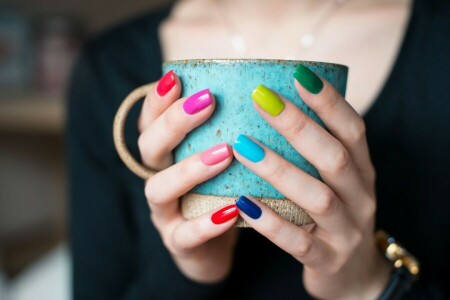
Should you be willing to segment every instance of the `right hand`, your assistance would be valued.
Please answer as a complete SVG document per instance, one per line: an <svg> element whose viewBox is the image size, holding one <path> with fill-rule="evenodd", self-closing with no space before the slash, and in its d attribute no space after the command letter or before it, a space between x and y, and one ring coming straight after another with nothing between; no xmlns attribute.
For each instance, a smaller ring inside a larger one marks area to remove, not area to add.
<svg viewBox="0 0 450 300"><path fill-rule="evenodd" d="M172 150L185 138L186 134L207 120L213 112L215 107L214 97L208 91L204 91L200 100L187 102L187 98L180 98L181 90L181 84L179 79L173 72L169 72L161 78L159 82L155 82L151 91L146 97L137 126L141 132L138 143L141 156L145 165L154 170L159 172L146 181L145 193L151 212L151 220L160 234L164 244L172 256L177 266L184 275L192 280L203 283L210 283L217 282L225 278L231 270L233 259L233 252L237 237L236 229L231 228L237 219L238 211L235 205L229 206L225 214L218 209L187 221L182 215L180 208L180 197L197 185L213 177L228 167L232 160L233 155L229 145L222 144L217 151L206 151L202 154L198 153L178 163L173 164Z"/></svg>

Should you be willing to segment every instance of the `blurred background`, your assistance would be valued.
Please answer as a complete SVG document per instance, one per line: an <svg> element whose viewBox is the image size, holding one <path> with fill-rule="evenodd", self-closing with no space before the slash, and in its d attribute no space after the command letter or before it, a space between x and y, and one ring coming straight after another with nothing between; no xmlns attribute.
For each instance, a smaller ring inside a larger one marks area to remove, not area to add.
<svg viewBox="0 0 450 300"><path fill-rule="evenodd" d="M111 0L0 0L0 300L43 299L70 299L70 255L67 244L68 233L67 222L67 187L64 156L65 92L73 64L84 42L107 29L137 15L145 13L168 1L162 0L137 0L131 1Z"/></svg>

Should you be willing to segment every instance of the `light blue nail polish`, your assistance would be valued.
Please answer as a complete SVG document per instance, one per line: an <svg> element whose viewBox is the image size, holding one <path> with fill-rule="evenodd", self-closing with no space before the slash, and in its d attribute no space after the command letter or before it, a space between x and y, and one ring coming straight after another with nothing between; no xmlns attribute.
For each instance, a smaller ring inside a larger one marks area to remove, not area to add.
<svg viewBox="0 0 450 300"><path fill-rule="evenodd" d="M258 162L262 160L265 156L265 154L264 149L257 144L246 136L242 134L240 134L235 141L233 146L236 151L247 159L253 162Z"/></svg>

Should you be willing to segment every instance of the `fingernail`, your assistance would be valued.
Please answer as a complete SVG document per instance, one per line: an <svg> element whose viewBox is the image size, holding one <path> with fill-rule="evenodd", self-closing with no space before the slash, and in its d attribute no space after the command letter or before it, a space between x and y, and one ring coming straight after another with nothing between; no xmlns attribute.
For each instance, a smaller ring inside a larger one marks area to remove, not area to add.
<svg viewBox="0 0 450 300"><path fill-rule="evenodd" d="M225 144L220 144L210 148L203 152L200 158L202 162L206 165L214 165L219 163L223 161L230 156L230 152L228 144L224 143Z"/></svg>
<svg viewBox="0 0 450 300"><path fill-rule="evenodd" d="M252 98L256 103L259 107L268 113L273 116L277 116L284 110L285 104L273 91L261 84L260 83L253 91L251 95Z"/></svg>
<svg viewBox="0 0 450 300"><path fill-rule="evenodd" d="M176 82L176 79L175 74L173 70L170 70L170 71L163 75L160 79L158 83L156 88L158 95L163 96L167 94L174 86Z"/></svg>
<svg viewBox="0 0 450 300"><path fill-rule="evenodd" d="M226 222L232 219L238 215L239 211L236 205L232 204L221 209L212 214L211 219L214 224L221 224Z"/></svg>
<svg viewBox="0 0 450 300"><path fill-rule="evenodd" d="M257 219L261 216L262 212L261 208L252 201L244 196L240 196L238 200L236 201L236 205L240 211L244 212L246 215L253 219Z"/></svg>
<svg viewBox="0 0 450 300"><path fill-rule="evenodd" d="M240 134L235 141L233 146L236 151L247 159L253 162L258 162L262 160L265 156L265 153L263 148L243 134Z"/></svg>
<svg viewBox="0 0 450 300"><path fill-rule="evenodd" d="M294 72L293 76L294 76L301 85L311 93L313 94L317 94L321 91L323 87L323 83L321 79L313 72L308 68L303 65L298 65Z"/></svg>
<svg viewBox="0 0 450 300"><path fill-rule="evenodd" d="M184 111L188 114L192 115L197 113L209 106L212 102L212 98L209 89L205 89L205 90L200 91L192 95L184 102L183 107Z"/></svg>

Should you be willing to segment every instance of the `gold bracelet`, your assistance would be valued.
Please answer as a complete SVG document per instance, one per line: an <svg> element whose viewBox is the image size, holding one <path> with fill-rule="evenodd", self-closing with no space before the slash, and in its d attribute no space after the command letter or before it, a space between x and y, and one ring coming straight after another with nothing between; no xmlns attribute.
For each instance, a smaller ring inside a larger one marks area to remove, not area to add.
<svg viewBox="0 0 450 300"><path fill-rule="evenodd" d="M380 300L400 300L405 298L411 290L413 283L417 281L420 269L418 260L407 251L403 246L396 242L394 238L383 231L379 230L375 234L377 244L379 249L386 259L392 263L394 267L389 280L383 292L377 299Z"/></svg>
<svg viewBox="0 0 450 300"><path fill-rule="evenodd" d="M377 243L379 249L389 261L393 263L394 267L398 269L404 266L409 272L409 273L415 277L418 277L420 270L420 265L418 260L412 255L401 245L391 236L382 230L378 230L375 234L376 239Z"/></svg>

